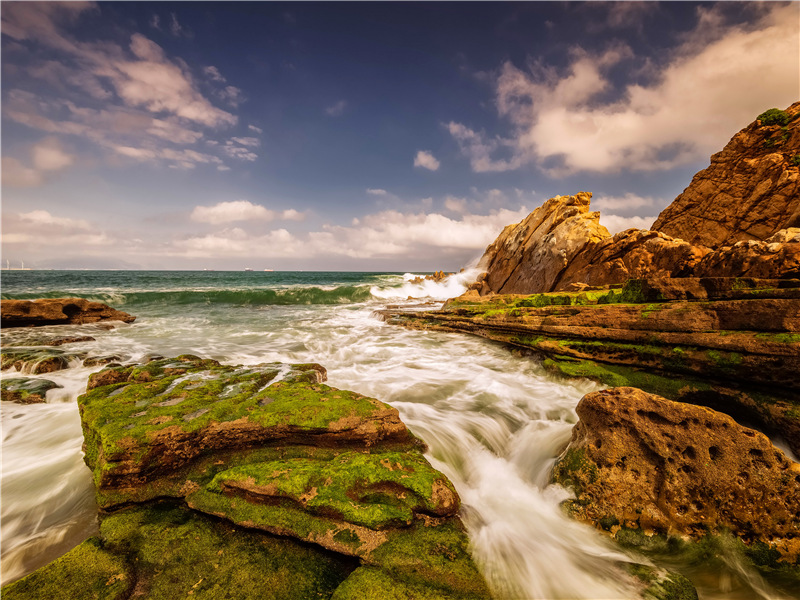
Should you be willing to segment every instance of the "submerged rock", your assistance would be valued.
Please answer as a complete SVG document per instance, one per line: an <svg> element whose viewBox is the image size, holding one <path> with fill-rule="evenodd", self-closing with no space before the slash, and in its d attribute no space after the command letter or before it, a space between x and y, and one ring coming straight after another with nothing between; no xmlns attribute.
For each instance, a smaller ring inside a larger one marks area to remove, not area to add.
<svg viewBox="0 0 800 600"><path fill-rule="evenodd" d="M79 363L87 356L88 352L70 351L53 348L21 348L14 347L4 349L0 355L0 368L4 370L13 368L22 373L37 374L48 373L69 368L72 362Z"/></svg>
<svg viewBox="0 0 800 600"><path fill-rule="evenodd" d="M129 323L134 321L135 317L127 313L119 311L99 302L94 302L81 298L60 298L54 299L21 300L3 300L0 306L2 328L23 327L64 324L80 324L111 320Z"/></svg>
<svg viewBox="0 0 800 600"><path fill-rule="evenodd" d="M679 534L695 539L720 531L730 531L747 545L765 545L784 561L797 564L800 553L800 464L792 462L762 434L738 424L731 418L707 408L672 402L634 388L617 388L586 394L577 407L579 421L574 428L570 444L553 469L554 480L575 490L576 499L567 502L572 516L615 533L621 528L640 529L646 533Z"/></svg>
<svg viewBox="0 0 800 600"><path fill-rule="evenodd" d="M64 387L49 380L37 378L30 378L20 377L18 378L8 378L0 381L0 387L2 390L2 400L25 404L42 403L46 402L46 395L47 391Z"/></svg>
<svg viewBox="0 0 800 600"><path fill-rule="evenodd" d="M397 410L374 399L324 385L325 370L317 364L233 366L186 355L141 365L111 367L93 375L79 404L85 440L85 460L94 473L98 502L103 510L100 533L50 565L3 589L4 598L51 598L62 590L72 599L145 597L270 598L400 599L459 600L490 598L487 586L469 554L468 539L458 515L460 501L452 484L423 458L424 445L401 423Z"/></svg>

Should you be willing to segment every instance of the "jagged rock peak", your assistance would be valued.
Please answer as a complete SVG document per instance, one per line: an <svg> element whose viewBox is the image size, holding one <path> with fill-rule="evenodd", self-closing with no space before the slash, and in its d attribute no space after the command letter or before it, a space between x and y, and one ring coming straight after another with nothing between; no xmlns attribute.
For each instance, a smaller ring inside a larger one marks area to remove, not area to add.
<svg viewBox="0 0 800 600"><path fill-rule="evenodd" d="M765 240L780 230L800 226L800 102L796 102L784 111L773 109L764 113L757 119L734 136L722 151L713 155L709 167L697 173L689 186L659 216L652 229L697 245L712 247L729 246L744 240Z"/></svg>

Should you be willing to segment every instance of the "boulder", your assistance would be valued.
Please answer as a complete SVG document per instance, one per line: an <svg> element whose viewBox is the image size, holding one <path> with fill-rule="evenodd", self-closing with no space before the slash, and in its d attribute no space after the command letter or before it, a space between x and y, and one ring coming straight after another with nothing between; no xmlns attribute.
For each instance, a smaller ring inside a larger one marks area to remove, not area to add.
<svg viewBox="0 0 800 600"><path fill-rule="evenodd" d="M779 231L791 227L800 227L800 162L800 101L786 109L784 118L778 114L753 122L734 136L722 151L712 156L710 166L696 174L688 187L659 216L651 228L674 238L680 238L692 244L715 248L733 245L740 241L765 240Z"/></svg>
<svg viewBox="0 0 800 600"><path fill-rule="evenodd" d="M50 347L39 348L13 347L4 349L0 355L0 368L4 370L13 368L22 373L39 374L63 370L69 368L73 362L77 364L85 358L88 353L76 351L67 351Z"/></svg>
<svg viewBox="0 0 800 600"><path fill-rule="evenodd" d="M42 403L46 402L46 395L47 391L64 387L49 380L38 378L33 378L19 377L17 378L8 378L0 381L0 388L2 391L2 401L9 401L24 404Z"/></svg>
<svg viewBox="0 0 800 600"><path fill-rule="evenodd" d="M466 534L458 515L460 500L452 484L423 458L424 445L401 423L397 410L370 397L324 385L325 369L318 364L231 366L185 354L173 359L156 359L146 364L109 367L91 376L86 393L78 398L85 441L85 461L93 471L98 503L105 514L97 544L133 566L146 557L145 580L162 591L191 580L197 590L228 586L228 571L217 571L217 553L239 552L222 540L207 543L195 530L221 527L237 540L240 531L264 538L264 545L276 548L270 567L288 562L289 573L279 570L278 589L292 580L295 546L328 556L338 574L321 577L329 586L324 592L272 593L271 575L261 578L259 565L243 565L252 582L230 597L332 597L341 600L370 597L422 597L430 600L488 598L490 593L470 556ZM171 565L177 554L174 530L191 521L186 544L197 534L202 551L187 550L186 573ZM164 502L171 517L164 531L153 521ZM138 526L124 525L132 519Z"/></svg>
<svg viewBox="0 0 800 600"><path fill-rule="evenodd" d="M783 561L796 564L800 555L800 464L792 462L761 433L738 424L730 417L707 408L673 402L637 389L624 387L590 393L583 397L576 409L580 420L574 427L570 444L554 467L553 480L574 489L575 499L567 503L574 517L615 533L622 527L642 530L646 533L675 533L697 539L718 531L730 531L747 545L764 544Z"/></svg>
<svg viewBox="0 0 800 600"><path fill-rule="evenodd" d="M129 314L112 308L99 302L94 302L81 298L61 298L59 299L13 300L3 300L0 304L0 316L3 328L67 324L77 324L92 323L100 321L121 321L127 323L133 322L136 318Z"/></svg>

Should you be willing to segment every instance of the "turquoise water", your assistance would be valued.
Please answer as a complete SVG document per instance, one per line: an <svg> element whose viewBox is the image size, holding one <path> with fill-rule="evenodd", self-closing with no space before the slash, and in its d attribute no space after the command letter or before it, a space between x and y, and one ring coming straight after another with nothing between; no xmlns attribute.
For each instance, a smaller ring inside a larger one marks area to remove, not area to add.
<svg viewBox="0 0 800 600"><path fill-rule="evenodd" d="M81 332L96 339L60 347L94 356L115 356L122 362L141 361L152 355L173 356L187 352L233 365L265 362L318 362L328 369L328 384L375 397L396 406L407 425L429 445L428 459L454 482L463 502L463 517L472 541L474 555L498 598L633 598L637 593L619 565L630 559L594 530L565 518L558 505L570 492L547 483L553 462L569 439L579 398L599 386L587 381L566 382L549 377L534 359L512 355L506 348L479 338L455 334L406 330L384 324L374 312L388 304L440 306L444 299L461 294L474 273L459 274L442 283L412 283L414 275L397 273L301 272L30 271L2 271L2 299L76 296L101 301L137 316L136 322L106 330L93 325L48 327L43 330ZM2 403L2 580L11 581L48 562L96 531L96 510L90 473L81 460L82 437L76 400L92 371L76 361L70 369L40 376L64 386L48 392L47 404L24 406ZM785 598L733 558L706 569L677 565L696 581L703 599ZM12 343L26 331L3 330L3 344Z"/></svg>

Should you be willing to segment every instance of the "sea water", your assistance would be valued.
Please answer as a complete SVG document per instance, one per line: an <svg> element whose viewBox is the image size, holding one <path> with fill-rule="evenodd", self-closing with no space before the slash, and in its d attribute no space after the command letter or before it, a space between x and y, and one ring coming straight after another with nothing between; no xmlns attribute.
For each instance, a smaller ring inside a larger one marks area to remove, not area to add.
<svg viewBox="0 0 800 600"><path fill-rule="evenodd" d="M563 381L548 375L534 358L516 355L501 345L467 335L407 330L383 323L375 312L388 304L411 305L430 301L429 309L463 292L474 273L462 273L439 283L400 273L302 272L7 271L2 273L2 298L80 297L100 301L137 316L135 323L104 330L94 325L70 326L69 331L90 334L96 341L70 344L61 348L86 352L91 356L117 356L123 362L188 353L230 364L255 364L263 362L318 362L328 369L328 384L377 398L397 408L408 427L429 445L428 459L452 480L463 501L462 517L468 529L475 558L497 598L631 598L637 595L621 564L633 560L648 562L642 557L631 558L594 529L568 519L558 506L571 492L549 482L550 469L569 439L579 398L600 386L587 380ZM2 580L10 582L59 556L98 530L91 475L82 458L82 436L76 400L93 369L77 366L41 376L64 386L48 392L46 405L3 404L0 419L2 426ZM682 563L679 557L665 557L664 564L690 575L704 599L786 598L732 556L710 568ZM20 330L3 330L3 344L13 343ZM19 376L14 370L3 372L2 377Z"/></svg>

